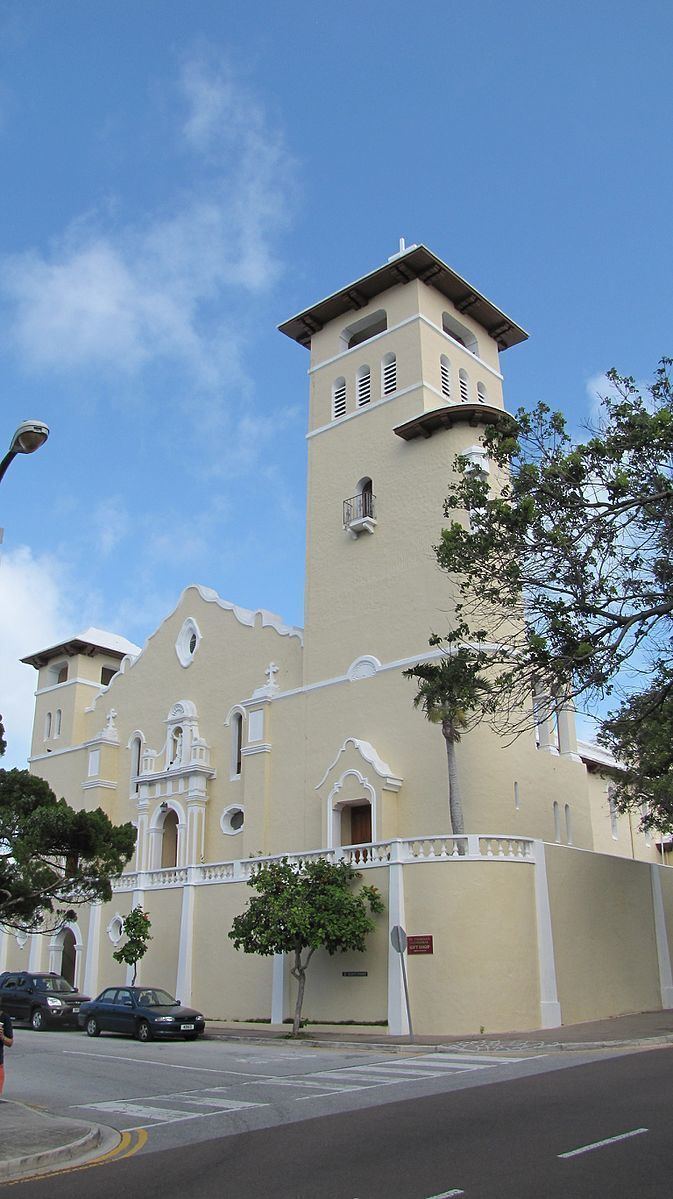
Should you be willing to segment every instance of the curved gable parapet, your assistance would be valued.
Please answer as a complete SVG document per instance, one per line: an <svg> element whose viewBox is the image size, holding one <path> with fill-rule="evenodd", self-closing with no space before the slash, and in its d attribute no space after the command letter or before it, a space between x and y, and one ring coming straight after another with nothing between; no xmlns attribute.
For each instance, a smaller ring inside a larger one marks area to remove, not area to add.
<svg viewBox="0 0 673 1199"><path fill-rule="evenodd" d="M179 600L180 604L189 590L196 590L204 601L211 603L215 603L224 610L231 611L239 623L254 628L259 621L262 627L271 627L281 636L296 637L303 645L303 628L286 624L280 616L263 609L250 610L223 599L214 589L191 583L183 592Z"/></svg>
<svg viewBox="0 0 673 1199"><path fill-rule="evenodd" d="M341 758L351 747L358 753L362 760L372 767L376 773L383 781L383 786L386 790L397 791L401 788L403 780L393 772L391 768L381 757L371 743L354 737L349 737L344 742L334 759L328 767L320 781L316 786L316 791L321 789L337 766Z"/></svg>

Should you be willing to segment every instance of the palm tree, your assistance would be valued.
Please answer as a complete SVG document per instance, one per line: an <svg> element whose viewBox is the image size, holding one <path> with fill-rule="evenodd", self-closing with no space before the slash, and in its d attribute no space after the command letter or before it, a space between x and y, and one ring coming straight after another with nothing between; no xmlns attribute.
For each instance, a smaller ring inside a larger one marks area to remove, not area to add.
<svg viewBox="0 0 673 1199"><path fill-rule="evenodd" d="M490 683L481 672L488 656L482 651L474 651L461 647L457 649L451 648L440 661L425 662L404 671L403 676L419 680L418 690L413 702L416 708L421 708L431 723L440 724L446 747L448 771L448 801L451 830L454 836L464 836L463 802L455 748L463 733L481 718L485 710L492 710L493 702Z"/></svg>

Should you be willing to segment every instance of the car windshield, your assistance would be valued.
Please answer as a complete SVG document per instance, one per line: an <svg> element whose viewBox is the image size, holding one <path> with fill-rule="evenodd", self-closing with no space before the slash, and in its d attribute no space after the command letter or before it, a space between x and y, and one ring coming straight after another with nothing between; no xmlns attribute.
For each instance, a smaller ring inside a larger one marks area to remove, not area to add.
<svg viewBox="0 0 673 1199"><path fill-rule="evenodd" d="M47 992L70 993L75 991L75 988L63 978L59 977L49 978L40 978L36 979L36 988Z"/></svg>
<svg viewBox="0 0 673 1199"><path fill-rule="evenodd" d="M137 1000L138 1004L142 1006L153 1007L160 1007L177 1006L177 1000L164 990L158 989L147 989L138 993Z"/></svg>

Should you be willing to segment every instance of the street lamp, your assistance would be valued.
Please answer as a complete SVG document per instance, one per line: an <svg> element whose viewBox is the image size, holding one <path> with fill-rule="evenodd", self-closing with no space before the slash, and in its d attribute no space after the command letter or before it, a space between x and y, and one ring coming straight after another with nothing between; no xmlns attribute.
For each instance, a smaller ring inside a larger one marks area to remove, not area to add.
<svg viewBox="0 0 673 1199"><path fill-rule="evenodd" d="M49 428L44 422L37 420L30 420L21 423L15 432L9 450L0 463L0 480L1 482L10 464L18 454L30 454L42 446L46 441L49 435Z"/></svg>

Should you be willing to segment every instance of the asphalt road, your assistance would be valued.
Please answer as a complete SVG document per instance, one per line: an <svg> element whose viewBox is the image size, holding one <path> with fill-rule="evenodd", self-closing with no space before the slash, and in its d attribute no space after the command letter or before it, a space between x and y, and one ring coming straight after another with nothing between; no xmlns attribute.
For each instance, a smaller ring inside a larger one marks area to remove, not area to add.
<svg viewBox="0 0 673 1199"><path fill-rule="evenodd" d="M144 1153L105 1167L95 1167L17 1184L24 1199L63 1199L95 1194L98 1199L119 1199L119 1194L146 1199L228 1199L252 1192L257 1199L430 1199L464 1195L466 1199L625 1199L669 1199L673 1191L670 1164L673 1099L673 1050L667 1049L610 1058L566 1069L316 1118L154 1153Z"/></svg>
<svg viewBox="0 0 673 1199"><path fill-rule="evenodd" d="M131 1131L147 1130L146 1152L174 1147L317 1116L378 1105L393 1099L438 1093L553 1068L555 1059L537 1053L530 1056L432 1052L426 1048L400 1052L335 1046L324 1049L285 1042L259 1045L205 1039L197 1042L156 1042L142 1045L127 1038L104 1036L95 1040L68 1032L37 1033L17 1029L8 1067L7 1097L44 1107L51 1112ZM561 1064L571 1064L565 1055Z"/></svg>

